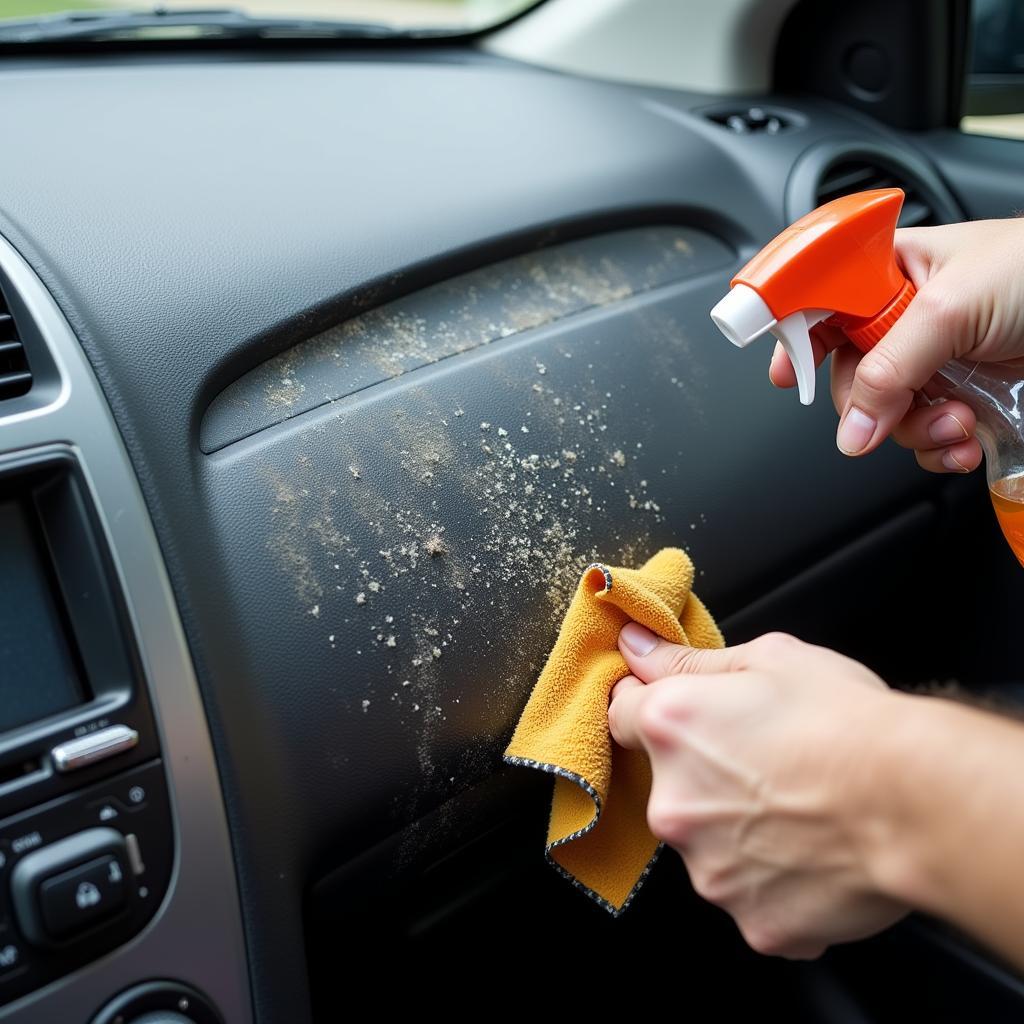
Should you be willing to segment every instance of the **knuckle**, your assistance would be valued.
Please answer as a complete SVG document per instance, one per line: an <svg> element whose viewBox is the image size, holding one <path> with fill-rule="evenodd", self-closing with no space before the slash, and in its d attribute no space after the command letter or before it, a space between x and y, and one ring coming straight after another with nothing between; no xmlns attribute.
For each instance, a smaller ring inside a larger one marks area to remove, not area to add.
<svg viewBox="0 0 1024 1024"><path fill-rule="evenodd" d="M901 371L893 355L885 348L875 348L861 360L856 373L856 380L860 388L875 396L887 395L902 387Z"/></svg>
<svg viewBox="0 0 1024 1024"><path fill-rule="evenodd" d="M672 721L678 717L678 699L674 693L663 687L659 689L651 688L637 713L636 726L638 733L643 739L653 743L663 743L670 737L672 729Z"/></svg>
<svg viewBox="0 0 1024 1024"><path fill-rule="evenodd" d="M728 897L728 888L726 876L722 872L698 865L689 866L689 873L691 884L694 890L700 897L708 902L719 905L725 903Z"/></svg>
<svg viewBox="0 0 1024 1024"><path fill-rule="evenodd" d="M959 328L965 305L961 296L953 289L943 287L925 288L914 299L919 303L918 311L926 317L929 324L938 332L954 332Z"/></svg>
<svg viewBox="0 0 1024 1024"><path fill-rule="evenodd" d="M700 660L699 652L693 649L679 645L674 645L666 660L666 675L677 675L682 674L689 669L699 668Z"/></svg>
<svg viewBox="0 0 1024 1024"><path fill-rule="evenodd" d="M690 832L690 819L678 802L652 794L647 811L647 823L652 834L659 840L675 847L685 846Z"/></svg>
<svg viewBox="0 0 1024 1024"><path fill-rule="evenodd" d="M775 631L765 634L753 642L756 646L759 654L775 659L793 653L801 646L801 641L787 633Z"/></svg>
<svg viewBox="0 0 1024 1024"><path fill-rule="evenodd" d="M770 956L784 956L788 946L787 938L779 928L765 921L757 920L740 924L741 931L745 940L750 948L761 955Z"/></svg>

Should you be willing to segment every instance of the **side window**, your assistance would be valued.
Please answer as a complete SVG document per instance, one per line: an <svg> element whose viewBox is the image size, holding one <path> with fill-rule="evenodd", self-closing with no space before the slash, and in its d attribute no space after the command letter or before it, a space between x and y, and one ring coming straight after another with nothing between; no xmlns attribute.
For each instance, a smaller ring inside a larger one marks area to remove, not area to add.
<svg viewBox="0 0 1024 1024"><path fill-rule="evenodd" d="M964 115L961 122L962 130L974 133L1024 139L1024 2L1020 0L972 0L971 26L972 36L964 101Z"/></svg>

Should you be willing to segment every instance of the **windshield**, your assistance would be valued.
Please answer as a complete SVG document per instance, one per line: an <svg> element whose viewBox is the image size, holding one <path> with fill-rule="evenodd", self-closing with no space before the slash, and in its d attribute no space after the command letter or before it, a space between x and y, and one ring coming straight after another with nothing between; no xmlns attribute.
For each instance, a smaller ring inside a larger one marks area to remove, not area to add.
<svg viewBox="0 0 1024 1024"><path fill-rule="evenodd" d="M480 30L505 20L534 5L539 0L293 0L228 0L222 8L260 19L336 21L354 26L365 25L385 26L399 32L433 31L459 33ZM134 4L129 0L0 0L0 25L13 20L49 19L56 15L78 12L85 14L119 13L125 14L209 12L222 6L215 0L178 0L160 5Z"/></svg>

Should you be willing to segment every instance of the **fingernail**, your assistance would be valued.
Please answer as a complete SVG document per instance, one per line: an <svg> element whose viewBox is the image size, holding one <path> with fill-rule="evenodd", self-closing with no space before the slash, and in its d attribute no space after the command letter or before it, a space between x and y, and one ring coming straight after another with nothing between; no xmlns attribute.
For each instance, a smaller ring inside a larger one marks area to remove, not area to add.
<svg viewBox="0 0 1024 1024"><path fill-rule="evenodd" d="M657 644L657 637L649 630L635 622L630 622L623 627L620 633L620 637L631 652L638 656L644 656L653 651Z"/></svg>
<svg viewBox="0 0 1024 1024"><path fill-rule="evenodd" d="M871 439L876 429L876 420L855 407L851 407L840 425L837 437L837 445L844 454L855 455L864 449Z"/></svg>
<svg viewBox="0 0 1024 1024"><path fill-rule="evenodd" d="M931 423L928 429L929 437L937 444L947 444L968 439L969 434L961 421L954 414L946 413Z"/></svg>
<svg viewBox="0 0 1024 1024"><path fill-rule="evenodd" d="M969 469L955 457L952 452L947 450L943 454L941 458L942 465L947 469L954 472L963 473L970 473Z"/></svg>

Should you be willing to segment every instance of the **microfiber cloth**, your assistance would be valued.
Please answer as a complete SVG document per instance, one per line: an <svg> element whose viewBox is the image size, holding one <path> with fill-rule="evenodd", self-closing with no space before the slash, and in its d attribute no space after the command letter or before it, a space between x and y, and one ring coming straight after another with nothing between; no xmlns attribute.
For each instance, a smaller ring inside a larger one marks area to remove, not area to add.
<svg viewBox="0 0 1024 1024"><path fill-rule="evenodd" d="M632 619L671 642L706 648L725 646L723 637L710 614L691 590L695 570L688 556L679 549L665 548L638 569L614 568L597 563L587 568L567 612L555 644L525 708L504 756L507 762L554 774L554 786L546 849L549 860L562 873L616 916L624 910L642 883L659 852L659 843L647 827L646 808L651 785L650 765L645 751L620 748L611 738L607 718L609 695L615 683L629 672L617 645L619 630Z"/></svg>

